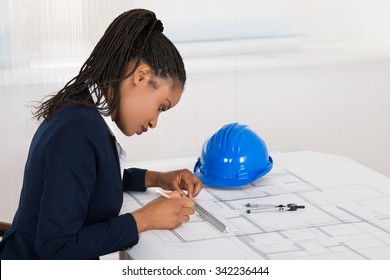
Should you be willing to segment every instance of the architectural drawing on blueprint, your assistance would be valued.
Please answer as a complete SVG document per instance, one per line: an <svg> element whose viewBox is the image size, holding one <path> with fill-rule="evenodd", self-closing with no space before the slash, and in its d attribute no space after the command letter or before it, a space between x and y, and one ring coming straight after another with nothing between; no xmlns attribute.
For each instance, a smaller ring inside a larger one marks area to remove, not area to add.
<svg viewBox="0 0 390 280"><path fill-rule="evenodd" d="M177 229L169 231L153 231L142 233L138 245L129 250L129 254L137 258L204 259L390 259L390 196L366 184L348 185L326 188L321 188L295 175L285 168L275 164L273 170L266 176L245 187L234 189L224 189L205 187L195 201L227 226L228 233L221 233L200 217L192 214L190 221ZM157 196L152 190L145 193L134 192L126 194L122 211L130 212L144 205ZM271 204L275 205L291 203L306 206L298 211L281 211L277 208L258 211L247 214L246 203L257 204ZM169 249L170 254L163 254Z"/></svg>

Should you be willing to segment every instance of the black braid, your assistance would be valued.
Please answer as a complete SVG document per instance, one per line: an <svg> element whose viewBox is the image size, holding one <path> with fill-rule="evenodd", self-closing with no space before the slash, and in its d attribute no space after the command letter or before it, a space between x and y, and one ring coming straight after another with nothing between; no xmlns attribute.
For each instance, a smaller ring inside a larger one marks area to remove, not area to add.
<svg viewBox="0 0 390 280"><path fill-rule="evenodd" d="M117 107L119 103L119 90L121 81L132 74L141 62L148 64L151 68L154 75L160 78L170 78L173 82L173 86L179 85L184 88L186 76L183 60L175 46L162 32L162 25L153 12L141 9L135 9L126 12L117 17L109 26L89 57L82 66L77 76L68 82L59 92L48 99L39 103L33 115L38 119L48 117L64 105L75 104L87 107L99 107L105 115L111 114ZM96 84L98 89L96 93L98 101L94 103L89 95L86 96L79 94L91 84ZM110 86L113 94L109 103L102 104L102 95L106 94ZM125 73L130 63L135 63L135 68L125 77Z"/></svg>

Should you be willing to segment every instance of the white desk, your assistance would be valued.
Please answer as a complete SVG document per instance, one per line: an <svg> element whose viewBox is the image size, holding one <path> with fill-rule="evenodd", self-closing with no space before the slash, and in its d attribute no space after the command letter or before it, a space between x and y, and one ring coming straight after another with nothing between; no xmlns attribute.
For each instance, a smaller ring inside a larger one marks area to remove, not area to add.
<svg viewBox="0 0 390 280"><path fill-rule="evenodd" d="M189 222L172 231L151 231L140 234L139 244L127 251L133 259L356 259L390 259L390 178L373 171L348 158L305 151L299 152L271 154L274 160L274 167L269 174L249 185L238 189L221 189L205 187L196 201L226 225L229 232L221 233L200 217L193 215ZM282 204L293 203L306 205L305 209L292 212L273 210L268 210L247 214L245 204L249 202L263 204ZM168 170L185 167L191 170L197 158L180 158L153 162L141 167L159 170ZM131 212L158 196L153 191L142 193L125 194L123 211Z"/></svg>

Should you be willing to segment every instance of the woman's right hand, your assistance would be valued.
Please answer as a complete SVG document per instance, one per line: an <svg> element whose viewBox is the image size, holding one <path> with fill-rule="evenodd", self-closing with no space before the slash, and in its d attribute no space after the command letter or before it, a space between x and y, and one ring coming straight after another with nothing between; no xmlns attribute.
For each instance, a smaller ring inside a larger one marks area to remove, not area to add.
<svg viewBox="0 0 390 280"><path fill-rule="evenodd" d="M193 200L189 198L172 198L170 199L162 197L158 197L150 202L142 208L132 212L132 214L137 224L138 231L139 233L145 231L155 229L174 229L180 226L183 222L187 222L189 219L189 215L194 214L194 206L195 204Z"/></svg>

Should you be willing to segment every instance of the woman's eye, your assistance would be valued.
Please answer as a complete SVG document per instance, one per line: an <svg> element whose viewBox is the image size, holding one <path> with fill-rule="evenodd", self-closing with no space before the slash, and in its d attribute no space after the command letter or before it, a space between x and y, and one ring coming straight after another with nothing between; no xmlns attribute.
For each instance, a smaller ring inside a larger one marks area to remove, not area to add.
<svg viewBox="0 0 390 280"><path fill-rule="evenodd" d="M165 111L166 110L165 105L160 105L159 110L160 111Z"/></svg>

